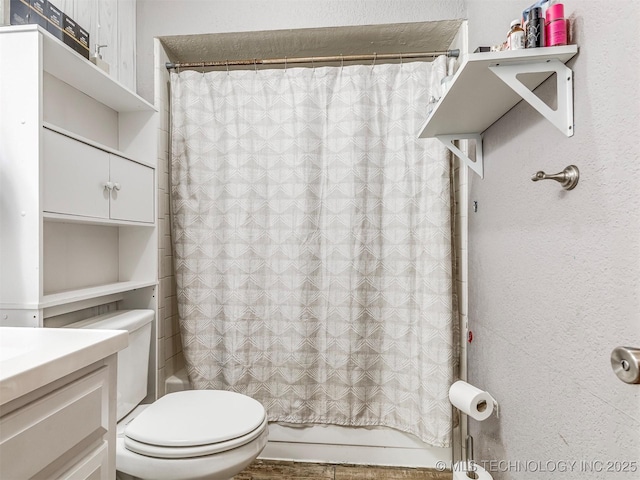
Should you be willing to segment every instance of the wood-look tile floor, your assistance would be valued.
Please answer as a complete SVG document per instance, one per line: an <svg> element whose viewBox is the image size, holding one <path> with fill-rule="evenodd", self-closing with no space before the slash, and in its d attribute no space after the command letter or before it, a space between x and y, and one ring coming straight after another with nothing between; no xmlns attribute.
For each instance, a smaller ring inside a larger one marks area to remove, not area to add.
<svg viewBox="0 0 640 480"><path fill-rule="evenodd" d="M313 479L324 480L451 480L452 476L450 472L438 472L432 469L414 468L380 467L352 465L341 465L262 460L257 460L245 470L233 478L233 480L309 480Z"/></svg>

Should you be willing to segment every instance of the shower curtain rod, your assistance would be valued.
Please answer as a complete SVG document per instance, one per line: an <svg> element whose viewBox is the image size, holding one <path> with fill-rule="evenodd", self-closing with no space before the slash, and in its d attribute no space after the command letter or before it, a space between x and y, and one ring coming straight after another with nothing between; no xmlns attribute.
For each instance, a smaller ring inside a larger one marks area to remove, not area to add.
<svg viewBox="0 0 640 480"><path fill-rule="evenodd" d="M168 70L174 69L187 68L227 67L232 66L246 66L271 65L308 64L334 62L366 61L389 60L400 60L433 57L444 55L457 58L461 54L459 49L442 51L378 54L340 55L328 56L306 57L291 57L264 59L254 59L199 62L193 62L177 63L167 62L165 65Z"/></svg>

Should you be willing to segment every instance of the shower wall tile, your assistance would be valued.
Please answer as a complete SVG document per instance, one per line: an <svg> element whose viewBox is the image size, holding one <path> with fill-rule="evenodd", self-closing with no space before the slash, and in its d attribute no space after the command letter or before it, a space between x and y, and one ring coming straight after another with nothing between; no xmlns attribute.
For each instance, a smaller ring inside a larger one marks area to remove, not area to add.
<svg viewBox="0 0 640 480"><path fill-rule="evenodd" d="M163 306L159 306L158 311L158 338L162 338L165 336L164 333L164 328L165 322L159 319L164 319L165 317L165 309Z"/></svg>
<svg viewBox="0 0 640 480"><path fill-rule="evenodd" d="M179 334L175 334L169 337L165 337L165 347L164 351L165 355L164 357L165 361L169 359L182 350L181 344L181 340Z"/></svg>
<svg viewBox="0 0 640 480"><path fill-rule="evenodd" d="M159 383L157 388L158 390L158 397L164 396L166 392L165 385L164 381ZM166 368L162 367L158 369L158 378L164 379L166 378L165 369Z"/></svg>
<svg viewBox="0 0 640 480"><path fill-rule="evenodd" d="M184 366L177 314L177 301L173 265L169 210L169 114L169 74L165 67L165 63L170 61L160 41L156 39L154 43L154 49L156 65L155 70L155 104L160 113L160 123L158 133L158 167L157 171L158 191L158 227L159 243L158 262L160 283L159 287L158 342L159 347L158 364L158 373L159 395L163 395L165 379Z"/></svg>

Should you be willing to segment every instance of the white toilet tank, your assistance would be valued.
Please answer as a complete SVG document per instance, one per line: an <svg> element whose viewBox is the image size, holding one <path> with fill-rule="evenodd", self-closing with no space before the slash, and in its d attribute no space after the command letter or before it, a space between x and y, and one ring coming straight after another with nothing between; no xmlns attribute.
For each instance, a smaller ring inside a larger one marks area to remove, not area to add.
<svg viewBox="0 0 640 480"><path fill-rule="evenodd" d="M117 330L127 330L129 334L129 346L118 353L117 378L117 420L119 421L137 406L147 396L147 388L149 356L151 341L151 324L155 314L153 310L135 309L137 310L121 310L97 316L67 325L66 328Z"/></svg>

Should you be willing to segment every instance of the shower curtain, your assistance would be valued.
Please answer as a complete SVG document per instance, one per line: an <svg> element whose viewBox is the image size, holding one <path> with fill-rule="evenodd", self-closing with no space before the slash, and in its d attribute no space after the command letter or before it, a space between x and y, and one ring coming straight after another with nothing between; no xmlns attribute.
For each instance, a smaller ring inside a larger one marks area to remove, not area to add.
<svg viewBox="0 0 640 480"><path fill-rule="evenodd" d="M449 159L437 141L416 139L430 101L439 96L440 79L446 75L446 58L427 63L210 72L185 71L171 74L172 110L172 195L174 250L180 323L187 370L194 388L230 389L262 401L271 421L366 426L388 426L408 432L435 446L449 446L452 426L451 409L447 396L453 373L452 286Z"/></svg>

